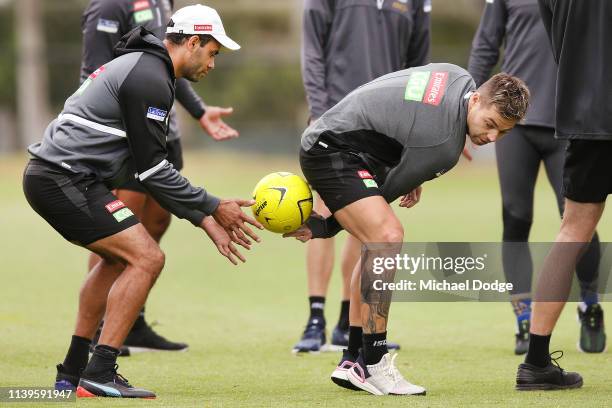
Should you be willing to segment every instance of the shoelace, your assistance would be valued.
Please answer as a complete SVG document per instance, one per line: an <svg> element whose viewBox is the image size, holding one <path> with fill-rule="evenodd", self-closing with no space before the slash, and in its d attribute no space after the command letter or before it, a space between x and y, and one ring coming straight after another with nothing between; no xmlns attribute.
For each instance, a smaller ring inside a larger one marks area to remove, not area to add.
<svg viewBox="0 0 612 408"><path fill-rule="evenodd" d="M564 354L562 350L556 350L558 351L553 351L553 352L549 354L550 358L552 363L558 367L562 372L564 371L560 366L558 362L563 356ZM558 354L559 356L555 358L554 355L555 355Z"/></svg>
<svg viewBox="0 0 612 408"><path fill-rule="evenodd" d="M586 320L586 324L590 329L594 330L598 330L601 326L603 322L602 314L600 309L592 308L591 313L585 314L582 319Z"/></svg>
<svg viewBox="0 0 612 408"><path fill-rule="evenodd" d="M114 375L114 380L116 383L118 378L119 380L121 385L123 385L127 387L131 387L129 380L122 375L117 372L119 366L117 365L119 364L115 364L113 371Z"/></svg>
<svg viewBox="0 0 612 408"><path fill-rule="evenodd" d="M397 356L396 352L391 359L390 365L388 371L388 375L392 380L394 384L396 384L400 381L404 379L400 372L399 371L395 366L395 360Z"/></svg>
<svg viewBox="0 0 612 408"><path fill-rule="evenodd" d="M156 321L155 321L151 323L145 323L145 326L140 330L144 333L146 333L146 336L149 336L158 340L164 341L168 341L164 337L160 335L153 330L153 327L158 325L160 324Z"/></svg>

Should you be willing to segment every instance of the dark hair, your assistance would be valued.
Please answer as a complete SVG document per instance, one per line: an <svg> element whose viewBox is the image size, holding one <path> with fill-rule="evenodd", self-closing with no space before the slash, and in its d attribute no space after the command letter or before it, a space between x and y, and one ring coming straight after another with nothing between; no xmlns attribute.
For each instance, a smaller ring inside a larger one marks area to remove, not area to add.
<svg viewBox="0 0 612 408"><path fill-rule="evenodd" d="M179 46L184 44L187 40L193 36L199 37L201 47L204 47L206 44L214 39L211 35L205 34L194 34L172 33L167 33L165 38L173 44ZM167 27L174 27L174 23L171 19Z"/></svg>
<svg viewBox="0 0 612 408"><path fill-rule="evenodd" d="M530 92L525 82L518 78L505 73L498 73L482 85L479 89L479 91L483 97L483 102L494 105L501 116L505 119L518 122L522 120L525 116L529 105L530 96Z"/></svg>

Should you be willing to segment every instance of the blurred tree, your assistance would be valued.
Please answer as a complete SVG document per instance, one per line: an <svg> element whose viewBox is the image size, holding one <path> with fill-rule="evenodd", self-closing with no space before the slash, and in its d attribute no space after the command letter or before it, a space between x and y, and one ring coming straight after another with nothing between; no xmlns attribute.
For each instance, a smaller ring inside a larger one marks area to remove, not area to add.
<svg viewBox="0 0 612 408"><path fill-rule="evenodd" d="M17 39L17 83L18 128L21 142L25 145L38 141L49 120L48 97L48 89L44 41L42 33L43 24L40 0L20 0L16 3L15 12L16 25L19 29Z"/></svg>

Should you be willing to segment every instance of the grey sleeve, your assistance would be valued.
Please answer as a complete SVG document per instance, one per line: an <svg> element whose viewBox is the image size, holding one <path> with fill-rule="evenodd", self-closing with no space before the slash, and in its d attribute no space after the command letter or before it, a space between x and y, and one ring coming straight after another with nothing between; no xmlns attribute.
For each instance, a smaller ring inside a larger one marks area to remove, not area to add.
<svg viewBox="0 0 612 408"><path fill-rule="evenodd" d="M323 115L327 109L328 99L325 57L325 49L328 39L333 18L332 1L328 0L305 0L303 16L303 35L301 51L301 65L303 81L304 86L309 105L310 113L311 118L318 118Z"/></svg>
<svg viewBox="0 0 612 408"><path fill-rule="evenodd" d="M492 70L499 60L500 50L504 40L506 32L507 12L506 4L505 0L493 0L486 3L481 20L472 44L472 48L468 66L468 70L474 79L478 87L488 80Z"/></svg>
<svg viewBox="0 0 612 408"><path fill-rule="evenodd" d="M172 84L169 79L158 74L160 69L166 69L162 62L156 57L144 54L122 84L119 91L119 102L128 137L128 142L139 180L161 206L178 217L187 219L198 227L204 217L213 213L221 201L201 187L195 187L168 162L166 144L167 126L165 122L173 103ZM156 65L151 66L153 60Z"/></svg>
<svg viewBox="0 0 612 408"><path fill-rule="evenodd" d="M176 98L179 102L189 113L196 120L200 119L205 114L205 105L202 100L193 88L190 82L183 78L181 78L176 80Z"/></svg>
<svg viewBox="0 0 612 408"><path fill-rule="evenodd" d="M189 181L184 177L165 159L162 168L153 174L143 179L141 174L139 177L140 181L156 200L165 208L179 218L186 219L190 221L194 226L199 226L205 216L210 215L215 211L219 204L220 200L210 194L202 188L192 186Z"/></svg>
<svg viewBox="0 0 612 408"><path fill-rule="evenodd" d="M431 0L423 0L415 2L417 4L413 13L414 28L406 57L405 68L409 68L426 65L429 61L430 41L431 21L430 17L431 13Z"/></svg>
<svg viewBox="0 0 612 408"><path fill-rule="evenodd" d="M400 163L390 171L382 188L382 195L388 203L391 203L400 197L407 194L425 182L435 177L436 149L424 148L406 148L403 153Z"/></svg>
<svg viewBox="0 0 612 408"><path fill-rule="evenodd" d="M124 34L130 30L129 21L130 17L129 2L108 0L103 0L96 2L99 4L91 4L82 17L83 47L82 63L83 69L81 83L94 71L114 58L114 47Z"/></svg>

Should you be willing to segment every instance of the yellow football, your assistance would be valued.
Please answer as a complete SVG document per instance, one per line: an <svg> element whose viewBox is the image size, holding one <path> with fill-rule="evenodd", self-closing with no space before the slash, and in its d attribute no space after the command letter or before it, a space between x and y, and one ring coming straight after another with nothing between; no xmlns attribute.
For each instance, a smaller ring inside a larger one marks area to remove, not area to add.
<svg viewBox="0 0 612 408"><path fill-rule="evenodd" d="M312 193L308 185L300 176L287 172L275 172L264 177L256 185L253 192L253 198L256 202L251 208L256 219L268 230L277 233L285 233L297 230L311 214L313 203Z"/></svg>

